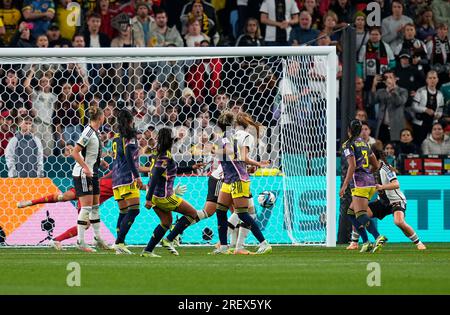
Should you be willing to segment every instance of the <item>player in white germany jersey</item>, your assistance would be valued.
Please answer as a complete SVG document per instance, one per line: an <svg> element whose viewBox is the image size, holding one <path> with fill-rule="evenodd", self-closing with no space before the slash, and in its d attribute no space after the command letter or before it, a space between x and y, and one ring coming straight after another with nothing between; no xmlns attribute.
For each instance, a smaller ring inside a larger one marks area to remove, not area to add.
<svg viewBox="0 0 450 315"><path fill-rule="evenodd" d="M401 229L405 236L409 238L417 247L417 249L422 250L426 249L425 245L421 242L418 236L414 230L405 220L405 214L407 202L404 194L400 189L400 185L394 169L386 160L386 156L383 150L377 150L373 148L375 155L379 162L380 167L375 176L377 181L376 188L378 192L378 197L376 201L369 203L369 216L377 218L381 220L386 216L392 214L394 217L394 223ZM357 241L356 234L355 237Z"/></svg>
<svg viewBox="0 0 450 315"><path fill-rule="evenodd" d="M95 106L89 108L90 120L90 124L85 128L80 137L73 152L73 156L76 162L72 173L75 189L81 205L81 209L78 216L77 228L78 236L77 245L80 250L87 252L95 252L94 249L86 245L84 238L84 234L89 221L94 229L95 241L97 246L106 249L111 249L103 240L100 233L99 198L100 192L98 174L98 169L100 165L106 169L110 166L101 157L102 148L98 130L104 122L105 118L102 110Z"/></svg>

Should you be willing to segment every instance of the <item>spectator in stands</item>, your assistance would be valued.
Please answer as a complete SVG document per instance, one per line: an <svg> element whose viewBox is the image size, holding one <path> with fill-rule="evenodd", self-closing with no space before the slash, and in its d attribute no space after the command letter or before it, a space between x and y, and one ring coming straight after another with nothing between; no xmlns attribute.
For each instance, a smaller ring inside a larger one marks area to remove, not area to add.
<svg viewBox="0 0 450 315"><path fill-rule="evenodd" d="M58 26L59 26L61 38L68 41L71 41L77 30L77 22L81 21L82 15L81 9L80 9L72 4L73 0L58 0L59 3L57 7L56 14L56 21Z"/></svg>
<svg viewBox="0 0 450 315"><path fill-rule="evenodd" d="M155 12L155 21L149 35L150 40L147 46L152 47L165 47L169 45L173 45L177 47L183 47L184 43L182 38L175 26L171 27L167 25L168 20L166 11L160 9Z"/></svg>
<svg viewBox="0 0 450 315"><path fill-rule="evenodd" d="M301 11L299 19L299 25L294 26L290 34L289 43L294 46L302 45L306 44L310 46L315 45L315 41L319 35L319 31L311 28L312 18L308 11Z"/></svg>
<svg viewBox="0 0 450 315"><path fill-rule="evenodd" d="M267 46L287 46L291 31L291 27L298 24L298 17L299 11L297 5L294 0L288 0L284 1L285 6L278 7L275 0L264 0L260 8L260 19L261 23L266 25L265 36L264 40Z"/></svg>
<svg viewBox="0 0 450 315"><path fill-rule="evenodd" d="M372 86L374 76L383 74L386 70L395 68L395 58L391 48L388 44L381 40L381 31L379 27L373 27L370 31L369 41L361 49L358 57L357 72L357 76L361 77L365 82L365 89L369 91Z"/></svg>
<svg viewBox="0 0 450 315"><path fill-rule="evenodd" d="M71 41L61 37L61 33L59 29L59 27L56 23L52 23L49 28L47 32L47 36L49 43L49 47L66 47L66 48L71 46Z"/></svg>
<svg viewBox="0 0 450 315"><path fill-rule="evenodd" d="M431 8L432 7L425 7L420 13L416 23L417 29L417 38L425 42L426 43L431 40L436 33L436 21L435 21L433 12Z"/></svg>
<svg viewBox="0 0 450 315"><path fill-rule="evenodd" d="M334 12L330 10L323 17L323 27L321 31L325 33L330 37L332 46L333 45L337 45L338 42L340 37L341 32L333 32L335 31L338 20L337 16Z"/></svg>
<svg viewBox="0 0 450 315"><path fill-rule="evenodd" d="M125 62L123 63L114 63L113 66L115 69L115 74L113 78L113 81L116 88L116 91L120 93L126 90L131 93L133 87L138 83L143 72L141 65L142 64L129 62ZM133 40L131 32L131 26L127 23L120 23L119 26L119 35L113 39L111 43L111 47L115 47L128 48L133 47Z"/></svg>
<svg viewBox="0 0 450 315"><path fill-rule="evenodd" d="M411 108L413 116L413 129L416 141L416 144L420 145L430 132L434 122L442 117L444 106L444 99L442 93L437 88L438 78L437 71L431 70L427 73L426 80L426 86L419 88L414 97Z"/></svg>
<svg viewBox="0 0 450 315"><path fill-rule="evenodd" d="M415 154L420 154L420 148L414 141L414 139L413 134L411 130L407 128L405 128L400 131L400 141L398 141L395 150L397 153L397 157L402 160L402 155Z"/></svg>
<svg viewBox="0 0 450 315"><path fill-rule="evenodd" d="M36 88L32 88L31 82L35 76L36 67L34 64L30 69L30 70L24 82L24 87L32 102L32 106L36 113L36 118L34 122L37 129L36 134L38 138L42 139L44 148L44 154L47 156L51 155L53 149L52 120L54 105L58 97L53 92L52 82L53 78L53 73L49 71L43 74L38 80L38 84Z"/></svg>
<svg viewBox="0 0 450 315"><path fill-rule="evenodd" d="M431 5L434 15L435 18L438 23L443 23L447 25L450 25L450 2L447 0L432 0Z"/></svg>
<svg viewBox="0 0 450 315"><path fill-rule="evenodd" d="M35 38L42 34L46 34L47 30L51 23L55 15L55 6L53 0L25 0L23 4L22 13L25 21L33 24L32 32L32 36Z"/></svg>
<svg viewBox="0 0 450 315"><path fill-rule="evenodd" d="M384 146L384 150L386 157L387 162L392 166L395 168L397 167L397 158L396 154L395 147L394 143L390 142Z"/></svg>
<svg viewBox="0 0 450 315"><path fill-rule="evenodd" d="M36 41L35 46L39 48L48 48L49 46L49 42L48 38L46 34L40 34L36 39Z"/></svg>
<svg viewBox="0 0 450 315"><path fill-rule="evenodd" d="M186 35L184 35L184 39L187 47L198 47L200 46L200 42L204 40L208 40L209 42L210 38L207 35L201 32L200 22L198 20L194 19L190 19L188 22L188 31Z"/></svg>
<svg viewBox="0 0 450 315"><path fill-rule="evenodd" d="M115 30L112 26L112 18L113 18L115 14L114 13L110 8L110 0L98 0L98 3L96 7L96 11L99 15L101 17L101 21L100 32L107 35L110 41L111 40L115 37L115 36L117 32Z"/></svg>
<svg viewBox="0 0 450 315"><path fill-rule="evenodd" d="M186 34L189 21L195 19L199 21L200 29L201 33L203 33L209 37L214 45L218 44L220 37L219 33L217 32L217 28L215 19L208 17L204 10L204 6L203 1L198 0L193 2L191 11L186 15L181 16L181 20L184 25L182 32L184 34Z"/></svg>
<svg viewBox="0 0 450 315"><path fill-rule="evenodd" d="M18 10L15 3L11 0L2 0L0 6L0 17L3 22L5 29L5 34L0 36L5 46L9 46L11 43L11 41L15 34L22 16L20 10Z"/></svg>
<svg viewBox="0 0 450 315"><path fill-rule="evenodd" d="M150 8L147 3L141 1L137 3L136 8L137 13L135 17L131 20L134 45L136 47L146 47L150 40L150 33L152 26L153 18L149 16Z"/></svg>
<svg viewBox="0 0 450 315"><path fill-rule="evenodd" d="M86 47L84 37L82 34L75 34L72 39L72 47L77 48L84 48Z"/></svg>
<svg viewBox="0 0 450 315"><path fill-rule="evenodd" d="M32 131L33 125L32 127L33 121L31 117L27 116L18 118L18 123L20 130L13 138L11 138L6 148L5 153L6 162L8 169L8 177L12 178L21 177L30 177L32 178L44 176L43 169L43 148L39 137L35 136Z"/></svg>
<svg viewBox="0 0 450 315"><path fill-rule="evenodd" d="M223 110L227 109L230 101L230 96L226 93L225 89L221 88L215 96L214 99L213 103L209 106L208 111L211 115L211 120L215 123L217 123L217 121L220 115Z"/></svg>
<svg viewBox="0 0 450 315"><path fill-rule="evenodd" d="M199 104L204 102L209 103L216 94L221 85L222 62L220 58L213 58L209 59L201 59L195 60L193 64L189 67L186 76L186 80L187 86L191 88L194 92L196 99ZM203 41L199 44L203 47L209 44L209 41Z"/></svg>
<svg viewBox="0 0 450 315"><path fill-rule="evenodd" d="M316 0L305 0L302 9L301 7L301 11L306 11L311 15L312 19L311 28L317 30L321 30L322 28L322 16L319 11L318 8Z"/></svg>
<svg viewBox="0 0 450 315"><path fill-rule="evenodd" d="M341 28L353 22L355 13L356 13L355 7L351 4L349 0L337 0L330 8L330 10L334 12L337 15L338 19L336 26L337 28Z"/></svg>
<svg viewBox="0 0 450 315"><path fill-rule="evenodd" d="M144 132L144 136L147 141L149 147L153 149L155 149L157 144L157 133L155 128L153 125L149 125L145 131Z"/></svg>
<svg viewBox="0 0 450 315"><path fill-rule="evenodd" d="M355 97L356 109L359 110L363 110L366 114L367 115L366 109L369 105L368 101L368 97L364 90L364 82L362 78L358 77L356 77L355 88ZM363 120L367 120L369 118L367 118Z"/></svg>
<svg viewBox="0 0 450 315"><path fill-rule="evenodd" d="M428 58L430 62L431 68L438 72L439 82L438 88L443 84L450 82L450 41L448 35L448 25L441 23L437 24L437 33L427 44L427 48Z"/></svg>
<svg viewBox="0 0 450 315"><path fill-rule="evenodd" d="M419 68L419 70L428 65L427 49L424 43L415 37L416 33L415 25L411 23L406 23L403 28L403 38L394 50L394 55L397 56L399 55L401 51L408 51L412 58L411 63Z"/></svg>
<svg viewBox="0 0 450 315"><path fill-rule="evenodd" d="M18 30L13 38L12 37L11 43L11 47L35 47L35 44L32 36L31 35L31 30L33 27L32 23L22 22L19 26Z"/></svg>
<svg viewBox="0 0 450 315"><path fill-rule="evenodd" d="M409 23L413 24L413 21L410 17L403 15L404 7L404 3L400 0L393 0L391 3L392 15L387 17L382 20L382 27L383 41L389 44L393 50L398 46L401 41L402 37L403 31L404 26Z"/></svg>
<svg viewBox="0 0 450 315"><path fill-rule="evenodd" d="M189 88L187 87L182 90L182 94L178 105L181 109L180 113L179 118L183 125L189 128L193 128L192 124L195 118L200 111L200 106L196 102L194 92Z"/></svg>
<svg viewBox="0 0 450 315"><path fill-rule="evenodd" d="M244 100L241 98L235 97L231 99L230 105L229 107L231 111L233 114L237 114L244 111Z"/></svg>
<svg viewBox="0 0 450 315"><path fill-rule="evenodd" d="M96 48L103 47L110 47L110 40L108 36L104 33L100 32L101 26L101 16L97 13L91 13L87 18L87 29L84 34L84 38L86 47L92 47Z"/></svg>
<svg viewBox="0 0 450 315"><path fill-rule="evenodd" d="M31 109L30 103L27 101L28 97L22 84L20 84L20 80L17 74L17 71L13 69L6 70L6 74L2 81L2 84L0 84L0 110L7 110L14 117L16 117L18 110L22 107L26 107L28 110Z"/></svg>
<svg viewBox="0 0 450 315"><path fill-rule="evenodd" d="M356 34L356 56L358 56L360 51L363 46L367 44L367 42L369 39L369 33L366 29L366 16L363 12L359 11L355 13L354 23Z"/></svg>
<svg viewBox="0 0 450 315"><path fill-rule="evenodd" d="M131 26L128 24L120 24L120 26L119 35L115 37L114 38L111 42L111 47L122 47L120 48L127 47L133 47L132 45L132 41Z"/></svg>
<svg viewBox="0 0 450 315"><path fill-rule="evenodd" d="M377 117L377 127L375 137L385 143L399 140L400 130L405 128L405 114L404 116L405 107L408 97L408 91L405 89L397 86L396 81L397 79L392 71L386 71L382 76L378 75L374 78L371 91L369 98L371 105L379 104L379 109ZM377 90L377 86L381 80L385 80L385 87Z"/></svg>
<svg viewBox="0 0 450 315"><path fill-rule="evenodd" d="M148 144L148 142L146 138L142 132L141 131L137 131L137 133L136 137L138 142L139 148L139 156L149 155L151 154L151 150Z"/></svg>
<svg viewBox="0 0 450 315"><path fill-rule="evenodd" d="M188 127L184 126L176 126L175 131L176 139L173 147L174 153L179 154L185 154L185 153L190 151L191 147L191 142L190 135Z"/></svg>
<svg viewBox="0 0 450 315"><path fill-rule="evenodd" d="M371 146L376 143L376 139L370 136L371 134L371 129L367 121L362 121L362 126L361 133L360 135L365 142Z"/></svg>
<svg viewBox="0 0 450 315"><path fill-rule="evenodd" d="M185 66L187 62L183 60L171 60L167 61L161 61L157 62L156 70L154 68L154 74L159 82L166 82L169 86L169 90L171 94L171 98L174 96L179 97L182 91L185 87ZM170 44L166 47L177 47L173 44Z"/></svg>
<svg viewBox="0 0 450 315"><path fill-rule="evenodd" d="M394 71L396 76L398 78L397 85L408 90L409 94L407 105L407 107L411 106L413 98L415 95L417 90L425 84L425 75L422 68L420 71L417 66L414 66L410 64L411 57L410 53L406 50L399 53L399 61Z"/></svg>
<svg viewBox="0 0 450 315"><path fill-rule="evenodd" d="M180 16L177 17L182 23L189 20L188 15L193 12L193 8L195 4L199 3L202 5L202 9L203 11L206 15L208 19L213 21L214 25L217 25L216 16L216 10L212 4L207 1L203 0L191 0L191 1L184 5L181 12ZM181 33L184 34L184 32ZM166 9L167 11L167 6ZM179 25L182 26L184 25Z"/></svg>
<svg viewBox="0 0 450 315"><path fill-rule="evenodd" d="M363 109L357 109L355 115L355 119L357 119L361 121L368 121L368 116L367 112Z"/></svg>
<svg viewBox="0 0 450 315"><path fill-rule="evenodd" d="M1 157L5 154L5 150L8 144L9 140L13 137L14 137L14 133L10 131L10 124L7 123L7 119L9 116L10 120L8 121L12 121L9 112L5 110L4 110L0 112L0 157Z"/></svg>
<svg viewBox="0 0 450 315"><path fill-rule="evenodd" d="M104 122L103 126L107 127L111 130L112 130L116 123L116 115L115 111L117 108L117 107L114 100L113 99L109 101L103 110L105 118L105 122Z"/></svg>
<svg viewBox="0 0 450 315"><path fill-rule="evenodd" d="M134 117L135 127L139 131L143 132L152 121L152 116L148 105L145 100L146 100L145 92L142 86L137 86L133 94L133 98L134 104L132 112Z"/></svg>
<svg viewBox="0 0 450 315"><path fill-rule="evenodd" d="M209 135L214 135L214 131L215 125L211 120L211 116L209 112L199 112L195 121L194 122L194 137L198 137L202 132L206 132Z"/></svg>
<svg viewBox="0 0 450 315"><path fill-rule="evenodd" d="M264 41L261 35L261 32L259 23L257 19L253 18L249 18L245 23L244 29L244 33L239 36L236 41L236 46L265 46Z"/></svg>
<svg viewBox="0 0 450 315"><path fill-rule="evenodd" d="M89 88L88 82L82 85L76 93L73 92L74 88L68 81L62 86L62 90L55 104L55 113L53 117L53 123L57 135L62 136L62 139L65 144L70 144L74 146L78 140L83 130L83 124L81 123L81 119L84 96L87 92ZM55 141L59 140L57 137Z"/></svg>
<svg viewBox="0 0 450 315"><path fill-rule="evenodd" d="M155 80L152 84L151 90L149 94L150 102L149 110L152 115L151 121L153 125L160 124L162 120L165 112L165 108L169 103L169 85L165 82L162 84Z"/></svg>
<svg viewBox="0 0 450 315"><path fill-rule="evenodd" d="M165 115L162 122L164 126L170 128L174 128L181 125L181 124L178 118L179 113L179 109L177 106L168 105L165 109Z"/></svg>
<svg viewBox="0 0 450 315"><path fill-rule="evenodd" d="M422 153L425 154L446 155L450 154L450 136L445 135L443 125L439 122L435 122L432 127L432 131L429 137L424 140L421 147L422 149Z"/></svg>

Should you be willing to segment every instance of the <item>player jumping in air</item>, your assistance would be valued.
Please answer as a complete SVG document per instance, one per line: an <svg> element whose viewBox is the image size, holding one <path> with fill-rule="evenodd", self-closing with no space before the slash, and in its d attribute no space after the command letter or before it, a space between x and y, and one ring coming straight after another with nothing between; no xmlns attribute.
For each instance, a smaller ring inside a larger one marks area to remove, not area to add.
<svg viewBox="0 0 450 315"><path fill-rule="evenodd" d="M360 137L362 126L361 120L352 120L349 129L350 138L343 145L344 149L343 151L348 163L348 170L339 194L341 198L350 184L352 196L352 202L348 210L348 214L353 225L363 239L363 244L361 252L375 252L379 250L388 239L384 236L380 235L375 225L371 223L368 214L368 203L376 191L375 187L376 183L373 175L370 170L370 164L374 169L378 169L379 164L369 145ZM375 247L369 242L366 228L376 239Z"/></svg>
<svg viewBox="0 0 450 315"><path fill-rule="evenodd" d="M426 246L422 243L414 230L405 220L405 214L407 201L404 194L400 189L400 185L394 168L386 161L386 157L384 152L380 150L374 150L375 155L380 163L380 167L377 172L377 180L376 189L378 192L378 200L369 203L369 216L382 220L387 215L393 214L394 218L394 222L411 241L416 245L418 250L425 250ZM357 249L359 234L353 231L352 236L352 241L348 249Z"/></svg>
<svg viewBox="0 0 450 315"><path fill-rule="evenodd" d="M128 110L120 110L118 117L118 128L119 132L115 135L112 143L113 161L112 181L113 186L114 198L118 203L119 209L119 221L121 221L114 247L116 254L133 254L125 245L125 238L140 211L140 190L143 186L139 171L139 149L136 138L136 131L133 126L133 115Z"/></svg>
<svg viewBox="0 0 450 315"><path fill-rule="evenodd" d="M251 124L257 127L257 136L259 139L259 126L255 124L248 114L242 113L237 114L237 120L231 112L225 111L220 116L218 120L218 127L223 131L223 136L219 138L218 152L217 153L223 168L224 176L224 180L218 198L216 213L218 221L218 231L220 242L220 247L213 251L212 254L228 254L227 229L227 211L232 205L239 218L245 225L247 230L251 230L255 237L260 242L259 247L256 253L261 254L269 253L273 250L265 239L261 231L249 213L250 181L246 166L247 164L259 167L264 167L269 165L268 161L257 162L249 158L249 154L250 150L253 146L253 137L242 128ZM241 123L245 121L245 126ZM238 129L235 133L233 129Z"/></svg>
<svg viewBox="0 0 450 315"><path fill-rule="evenodd" d="M161 240L166 232L170 227L172 223L172 210L184 215L173 229L181 228L188 226L197 219L205 216L203 211L197 212L192 205L181 198L175 195L173 188L174 181L177 173L177 166L170 153L173 143L172 131L168 128L163 128L158 131L157 152L152 170L152 175L146 198L146 208L153 208L160 219L160 223L155 229L150 240L141 255L144 257L161 257L153 253L154 248Z"/></svg>

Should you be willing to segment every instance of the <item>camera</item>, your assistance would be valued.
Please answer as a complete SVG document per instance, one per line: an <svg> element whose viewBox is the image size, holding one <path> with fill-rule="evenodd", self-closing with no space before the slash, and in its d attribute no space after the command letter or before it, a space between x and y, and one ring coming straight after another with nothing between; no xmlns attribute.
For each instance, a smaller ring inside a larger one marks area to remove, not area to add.
<svg viewBox="0 0 450 315"><path fill-rule="evenodd" d="M431 70L433 70L437 72L439 74L446 73L450 73L450 63L440 64L441 63L437 63L431 66Z"/></svg>

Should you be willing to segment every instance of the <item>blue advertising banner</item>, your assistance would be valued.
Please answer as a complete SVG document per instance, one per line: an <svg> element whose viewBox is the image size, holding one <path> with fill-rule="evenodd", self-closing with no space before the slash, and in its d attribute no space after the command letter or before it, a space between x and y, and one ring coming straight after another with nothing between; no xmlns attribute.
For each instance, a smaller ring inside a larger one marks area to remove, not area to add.
<svg viewBox="0 0 450 315"><path fill-rule="evenodd" d="M324 224L326 205L325 179L318 177L290 177L286 187L292 188L283 195L283 182L281 176L261 177L252 177L251 187L257 212L257 221L270 243L292 243L290 235L297 239L307 238L311 242L323 241L325 237ZM445 242L450 240L450 176L399 176L401 187L408 201L406 215L407 222L413 227L424 242ZM127 238L127 244L146 244L159 221L153 210L146 210L142 205L140 213ZM214 243L218 240L217 235L217 220L214 216L188 228L182 236L182 241L186 243L203 244ZM207 177L178 177L176 183L187 185L189 191L182 197L197 209L202 209L207 195ZM115 234L118 211L117 203L112 198L101 205L101 217L108 229ZM398 228L394 225L392 215L378 222L379 231L387 236L390 242L405 242L409 241ZM278 196L275 206L269 210L258 206L257 195L265 190L274 191ZM213 239L203 239L203 231L206 227L213 231ZM145 202L145 193L141 192L141 199L143 206ZM174 221L182 215L173 212ZM339 214L339 197L337 197L337 217ZM254 244L255 240L251 235L249 242ZM337 176L337 187L341 179ZM287 223L291 228L287 230Z"/></svg>

